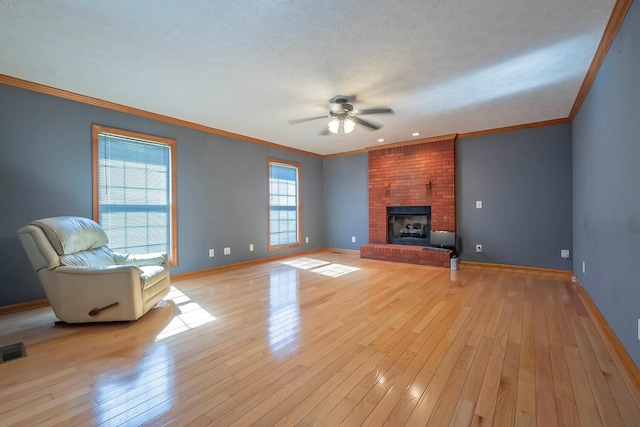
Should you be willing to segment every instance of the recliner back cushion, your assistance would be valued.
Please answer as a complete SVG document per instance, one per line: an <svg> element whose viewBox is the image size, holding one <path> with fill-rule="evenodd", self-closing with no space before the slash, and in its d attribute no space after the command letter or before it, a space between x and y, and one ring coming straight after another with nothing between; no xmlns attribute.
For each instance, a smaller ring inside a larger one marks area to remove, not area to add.
<svg viewBox="0 0 640 427"><path fill-rule="evenodd" d="M102 247L108 243L108 238L100 226L89 218L67 216L63 217L57 217L42 219L31 223L42 229L56 251L60 255L66 255L78 252Z"/></svg>
<svg viewBox="0 0 640 427"><path fill-rule="evenodd" d="M111 250L106 247L100 247L102 248L93 249L60 256L60 264L67 266L96 267L101 267L115 265L115 262Z"/></svg>

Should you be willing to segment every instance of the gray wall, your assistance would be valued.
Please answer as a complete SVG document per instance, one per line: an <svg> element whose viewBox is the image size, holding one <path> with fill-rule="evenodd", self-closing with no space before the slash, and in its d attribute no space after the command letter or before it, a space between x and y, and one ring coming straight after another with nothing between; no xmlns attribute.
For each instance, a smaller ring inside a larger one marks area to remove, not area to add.
<svg viewBox="0 0 640 427"><path fill-rule="evenodd" d="M640 289L636 266L640 259L640 87L638 79L640 68L640 4L634 2L585 101L573 123L573 167L574 245L575 253L573 270L637 365L640 366L640 344L638 340L638 319L640 315ZM585 274L581 268L585 262Z"/></svg>
<svg viewBox="0 0 640 427"><path fill-rule="evenodd" d="M44 294L16 236L16 230L34 219L60 215L92 216L91 159L91 123L177 139L178 236L179 264L172 272L177 273L193 271L296 251L324 247L323 212L323 162L321 158L241 141L8 86L0 84L0 199L3 205L0 211L0 306L44 298ZM298 249L267 252L267 156L301 163L302 231L311 241ZM223 256L223 247L231 246L231 255ZM215 258L208 258L208 248L215 248ZM255 252L248 252L249 243L255 243Z"/></svg>
<svg viewBox="0 0 640 427"><path fill-rule="evenodd" d="M324 171L323 175L324 199L325 240L329 248L359 249L362 244L368 243L369 222L368 203L368 153L334 157L324 159ZM352 242L352 236L356 236L356 243Z"/></svg>
<svg viewBox="0 0 640 427"><path fill-rule="evenodd" d="M571 183L572 179L571 152L571 124L555 125L462 139L457 140L456 155L457 219L461 253L460 260L567 270L571 270L571 261L560 258L561 249L572 249L572 220ZM475 244L483 244L483 253L475 253ZM478 200L483 202L483 209L475 209Z"/></svg>

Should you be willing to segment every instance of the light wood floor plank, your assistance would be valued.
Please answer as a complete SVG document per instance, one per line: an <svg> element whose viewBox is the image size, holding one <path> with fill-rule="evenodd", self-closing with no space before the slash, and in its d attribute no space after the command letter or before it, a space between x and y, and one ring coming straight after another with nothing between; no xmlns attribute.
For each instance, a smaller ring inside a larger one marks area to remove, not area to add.
<svg viewBox="0 0 640 427"><path fill-rule="evenodd" d="M522 338L520 353L519 369L517 387L516 410L515 426L535 426L536 404L536 383L535 360L535 342L534 323L533 304L531 300L525 299L523 307ZM529 293L525 289L525 294Z"/></svg>
<svg viewBox="0 0 640 427"><path fill-rule="evenodd" d="M555 295L547 295L545 302L545 313L547 321L547 329L549 340L549 350L556 403L558 422L560 426L575 426L580 425L579 417L573 393L572 384L564 348L562 336L556 313L558 312L556 307L561 297L556 291L562 292L562 289L553 289Z"/></svg>
<svg viewBox="0 0 640 427"><path fill-rule="evenodd" d="M550 354L550 350L547 323L544 307L545 288L544 283L539 283L540 291L536 295L534 307L535 352L536 392L536 416L538 424L551 427L558 425L557 411Z"/></svg>
<svg viewBox="0 0 640 427"><path fill-rule="evenodd" d="M416 419L422 412L425 416L432 410L435 403L430 398L435 392L438 396L441 391L442 378L438 378L434 384L430 384L446 352L450 346L450 342L443 341L443 337L453 325L461 325L460 320L464 320L467 316L463 314L464 318L458 316L463 313L462 308L467 299L454 307L452 312L442 319L434 333L425 344L421 352L422 356L416 360L426 358L422 366L416 366L414 378L393 410L386 420L387 425L402 425L412 416ZM412 415L418 407L418 414Z"/></svg>
<svg viewBox="0 0 640 427"><path fill-rule="evenodd" d="M503 363L505 358L507 345L513 312L513 304L509 303L503 305L498 322L495 327L488 325L484 335L493 338L493 345L491 350L491 354L483 380L478 401L475 409L473 423L482 424L491 424L494 417L502 374ZM499 279L504 282L505 274L503 271Z"/></svg>
<svg viewBox="0 0 640 427"><path fill-rule="evenodd" d="M581 359L579 349L575 346L565 346L565 350L573 387L576 404L580 421L582 426L602 426L603 422L597 408L591 388Z"/></svg>
<svg viewBox="0 0 640 427"><path fill-rule="evenodd" d="M426 340L430 336L431 330L426 328L441 310L446 306L445 302L434 298L427 303L423 308L422 320L418 321L419 327L413 327L411 330L412 333L419 333L411 344L413 348L408 350L418 352L421 346ZM283 425L288 425L299 421L301 416L306 415L309 410L315 406L314 403L324 399L325 393L319 389L313 392L312 398L306 399L294 409L290 411L287 415L283 417L278 424ZM324 407L328 406L330 402L324 402ZM434 291L434 295L441 295L443 294ZM341 376L336 379L341 381ZM447 291L444 288L441 292ZM425 352L420 353L425 355ZM418 363L421 363L419 358Z"/></svg>
<svg viewBox="0 0 640 427"><path fill-rule="evenodd" d="M457 271L360 259L357 254L320 251L314 254L222 270L173 282L173 295L136 322L84 326L57 324L49 307L0 316L0 345L24 342L29 356L0 365L0 426L45 425L76 426L164 425L219 426L399 425L466 426L474 425L563 426L640 425L639 390L629 389L628 376L611 352L614 346L601 335L575 289L564 276L536 272L473 267ZM299 265L305 262L353 267L352 271L333 277Z"/></svg>
<svg viewBox="0 0 640 427"><path fill-rule="evenodd" d="M614 425L623 425L623 421L617 406L598 363L595 353L589 343L580 321L573 319L572 324L573 330L591 389L599 412L603 420L609 420Z"/></svg>
<svg viewBox="0 0 640 427"><path fill-rule="evenodd" d="M454 368L463 350L468 337L471 333L474 325L483 308L483 304L474 300L473 305L468 305L462 309L461 314L451 326L445 335L443 349L448 347L444 359L434 374L447 378ZM403 393L411 393L409 386L411 380L419 368L425 361L419 357L413 359L403 372L401 377L391 386L385 394L373 408L365 414L366 420L363 425L374 425L380 421L387 419L397 404ZM472 299L477 298L482 299L480 293L472 294ZM426 355L426 351L421 353ZM469 304L469 300L465 302Z"/></svg>

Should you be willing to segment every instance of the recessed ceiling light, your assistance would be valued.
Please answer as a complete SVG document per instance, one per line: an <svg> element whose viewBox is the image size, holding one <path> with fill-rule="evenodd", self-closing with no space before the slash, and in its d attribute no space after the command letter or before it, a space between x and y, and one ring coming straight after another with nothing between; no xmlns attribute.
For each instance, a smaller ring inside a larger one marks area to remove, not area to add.
<svg viewBox="0 0 640 427"><path fill-rule="evenodd" d="M384 138L381 138L376 141L380 142L384 142L385 141Z"/></svg>
<svg viewBox="0 0 640 427"><path fill-rule="evenodd" d="M418 136L421 134L419 132L415 132L411 135L414 136Z"/></svg>

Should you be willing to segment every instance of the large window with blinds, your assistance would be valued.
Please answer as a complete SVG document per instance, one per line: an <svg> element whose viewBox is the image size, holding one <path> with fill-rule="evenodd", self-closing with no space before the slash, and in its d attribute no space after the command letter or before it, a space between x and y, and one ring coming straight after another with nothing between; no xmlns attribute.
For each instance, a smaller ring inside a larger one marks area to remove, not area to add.
<svg viewBox="0 0 640 427"><path fill-rule="evenodd" d="M272 159L268 159L269 195L269 219L268 223L269 233L269 250L281 249L300 245L300 217L299 186L300 164Z"/></svg>
<svg viewBox="0 0 640 427"><path fill-rule="evenodd" d="M143 253L164 252L169 254L171 266L177 265L175 163L175 140L94 125L93 130L93 199L94 219L101 224L109 239L109 247L114 251L137 254Z"/></svg>

